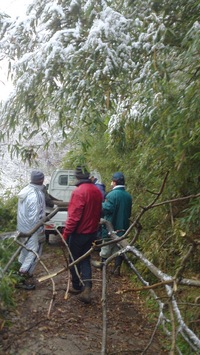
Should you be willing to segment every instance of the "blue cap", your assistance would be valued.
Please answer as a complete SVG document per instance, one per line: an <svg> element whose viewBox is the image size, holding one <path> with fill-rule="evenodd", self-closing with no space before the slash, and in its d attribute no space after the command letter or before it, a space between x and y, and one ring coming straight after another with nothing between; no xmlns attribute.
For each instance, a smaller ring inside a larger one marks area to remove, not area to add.
<svg viewBox="0 0 200 355"><path fill-rule="evenodd" d="M112 181L125 180L124 175L120 172L115 172L112 176Z"/></svg>

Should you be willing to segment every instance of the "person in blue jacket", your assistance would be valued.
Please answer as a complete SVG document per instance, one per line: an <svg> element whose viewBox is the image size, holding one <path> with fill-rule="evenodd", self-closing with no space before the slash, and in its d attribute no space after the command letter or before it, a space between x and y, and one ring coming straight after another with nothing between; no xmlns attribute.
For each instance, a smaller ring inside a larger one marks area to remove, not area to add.
<svg viewBox="0 0 200 355"><path fill-rule="evenodd" d="M91 180L100 191L101 191L102 195L102 199L103 201L105 200L106 192L105 183L104 185L101 181L101 177L99 173L95 171L90 173L90 178Z"/></svg>

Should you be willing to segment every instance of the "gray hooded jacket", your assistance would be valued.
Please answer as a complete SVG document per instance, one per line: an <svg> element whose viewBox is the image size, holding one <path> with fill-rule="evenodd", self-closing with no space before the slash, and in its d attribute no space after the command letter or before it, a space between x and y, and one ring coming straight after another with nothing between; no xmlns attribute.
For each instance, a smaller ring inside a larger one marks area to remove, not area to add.
<svg viewBox="0 0 200 355"><path fill-rule="evenodd" d="M22 189L18 195L19 200L18 201L17 227L18 231L21 232L26 233L32 230L35 226L45 215L45 196L43 191L43 185L36 185L31 183ZM44 228L42 225L34 234L38 234L43 232Z"/></svg>

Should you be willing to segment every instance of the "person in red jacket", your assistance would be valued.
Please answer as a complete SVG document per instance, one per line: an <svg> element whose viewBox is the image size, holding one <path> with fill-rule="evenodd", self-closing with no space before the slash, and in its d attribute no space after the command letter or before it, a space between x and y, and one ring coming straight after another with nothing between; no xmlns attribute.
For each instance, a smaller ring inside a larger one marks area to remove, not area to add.
<svg viewBox="0 0 200 355"><path fill-rule="evenodd" d="M90 249L93 242L96 239L101 216L102 202L102 195L99 189L94 185L89 177L90 175L88 171L83 167L78 166L75 173L77 180L76 188L72 193L68 209L68 216L63 233L64 240L67 240L73 259L75 260L82 256ZM74 267L70 269L72 281L72 286L69 291L70 293L77 294L81 293L79 298L83 303L91 303L92 273L90 259L90 254L76 265L79 273L84 284L80 284L80 279Z"/></svg>

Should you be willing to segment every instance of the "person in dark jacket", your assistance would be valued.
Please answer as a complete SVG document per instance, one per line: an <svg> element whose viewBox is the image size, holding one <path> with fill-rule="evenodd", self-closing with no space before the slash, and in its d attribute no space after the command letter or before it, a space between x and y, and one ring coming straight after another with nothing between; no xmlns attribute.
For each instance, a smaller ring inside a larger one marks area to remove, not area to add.
<svg viewBox="0 0 200 355"><path fill-rule="evenodd" d="M105 183L104 185L101 181L101 177L99 173L95 171L90 173L90 177L91 181L95 184L96 187L98 187L102 194L102 199L104 202L106 194L106 190Z"/></svg>
<svg viewBox="0 0 200 355"><path fill-rule="evenodd" d="M102 205L102 210L103 218L111 222L115 231L119 237L123 235L129 226L131 214L132 206L132 198L130 194L125 190L125 178L122 172L117 172L113 174L111 183L112 189L106 196L106 198ZM114 253L119 250L116 244L112 244L110 245L104 246L101 248L100 255L103 261L107 258ZM120 269L123 259L122 255L115 258L114 275L120 275ZM108 237L107 231L104 226L102 234L103 239ZM102 266L101 262L92 261L95 267L100 267Z"/></svg>
<svg viewBox="0 0 200 355"><path fill-rule="evenodd" d="M100 191L101 191L102 195L102 203L105 199L106 194L106 190L105 183L104 185L101 181L101 175L96 171L94 171L90 173L90 178L91 180ZM102 225L99 225L99 227L97 235L97 240L100 242L102 242ZM98 251L101 249L97 246L94 250Z"/></svg>
<svg viewBox="0 0 200 355"><path fill-rule="evenodd" d="M94 185L89 177L89 172L82 167L78 166L75 174L78 181L76 189L72 193L68 209L68 218L67 218L63 234L64 239L67 240L73 259L76 260L87 252L96 238L99 226L102 206L102 195L99 189ZM90 255L89 255L77 264L78 273L80 274L83 284L80 284L80 279L74 267L70 269L72 281L72 286L69 291L74 294L80 294L79 298L83 303L91 303L92 273L90 259Z"/></svg>

